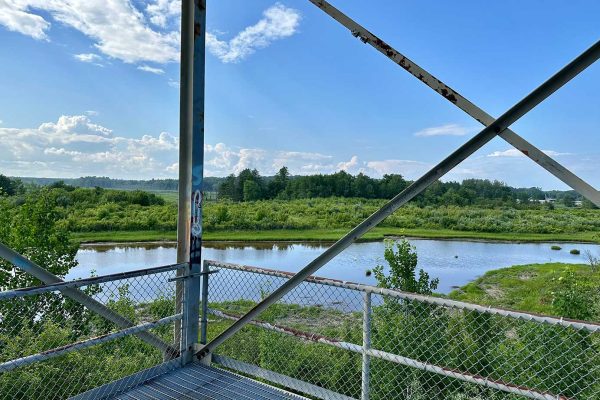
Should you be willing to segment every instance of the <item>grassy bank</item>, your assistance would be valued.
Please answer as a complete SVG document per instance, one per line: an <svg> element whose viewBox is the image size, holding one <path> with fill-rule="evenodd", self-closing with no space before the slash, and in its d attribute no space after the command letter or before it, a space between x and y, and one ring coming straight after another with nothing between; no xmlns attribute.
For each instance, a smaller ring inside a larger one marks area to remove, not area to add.
<svg viewBox="0 0 600 400"><path fill-rule="evenodd" d="M486 272L483 276L449 294L450 298L477 304L507 308L517 310L572 317L578 316L564 315L564 311L557 307L556 300L557 293L567 290L572 290L575 295L583 293L587 289L600 288L600 271L593 272L590 266L578 264L548 263L516 266ZM585 307L591 308L598 305L585 303Z"/></svg>
<svg viewBox="0 0 600 400"><path fill-rule="evenodd" d="M532 242L583 242L600 243L600 233L596 232L562 233L505 233L461 231L442 229L407 229L391 227L377 227L364 236L364 240L381 240L387 236L403 236L419 238L480 240L499 241ZM347 233L348 229L337 228L339 229L272 230L250 231L237 230L231 231L210 231L204 233L204 240L211 241L335 241ZM102 242L121 242L176 240L176 231L162 231L144 230L142 231L115 231L77 232L73 233L73 239L81 243Z"/></svg>

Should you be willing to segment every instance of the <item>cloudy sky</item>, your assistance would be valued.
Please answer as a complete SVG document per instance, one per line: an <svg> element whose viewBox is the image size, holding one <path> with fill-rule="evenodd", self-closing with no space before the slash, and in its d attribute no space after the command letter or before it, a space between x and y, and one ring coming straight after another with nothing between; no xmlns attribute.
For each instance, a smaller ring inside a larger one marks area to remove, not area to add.
<svg viewBox="0 0 600 400"><path fill-rule="evenodd" d="M376 176L398 172L413 180L482 128L476 122L349 33L306 0L208 0L206 140L206 175L223 176L250 166L267 176L286 164L293 174L329 173L339 170ZM144 179L177 176L180 0L0 0L0 173L17 176L72 177L91 175ZM331 0L336 5L491 114L496 117L600 38L600 2L590 0L533 2L511 1L410 2L349 0ZM594 65L516 124L513 129L597 187L600 181L600 65ZM498 138L450 173L446 179L482 178L499 179L513 185L564 189L564 185Z"/></svg>

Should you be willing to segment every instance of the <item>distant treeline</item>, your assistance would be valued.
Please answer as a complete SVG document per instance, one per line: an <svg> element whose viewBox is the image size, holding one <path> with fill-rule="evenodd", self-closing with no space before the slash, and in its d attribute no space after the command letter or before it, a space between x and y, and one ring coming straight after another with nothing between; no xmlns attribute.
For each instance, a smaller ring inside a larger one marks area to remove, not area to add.
<svg viewBox="0 0 600 400"><path fill-rule="evenodd" d="M226 177L218 187L218 197L222 199L226 198L236 202L272 199L292 199L337 197L375 199L390 199L413 183L397 174L386 174L380 179L371 178L361 173L355 176L343 171L332 174L322 174L306 176L290 176L287 168L283 166L274 177L262 178L257 170L246 169L237 174ZM574 191L544 191L539 188L513 188L501 182L478 179L468 179L461 182L436 182L413 201L420 206L434 205L481 205L526 204L549 200L559 202L567 206L574 206L576 201L581 201L582 197ZM592 206L584 202L583 206Z"/></svg>
<svg viewBox="0 0 600 400"><path fill-rule="evenodd" d="M43 178L23 177L17 178L25 184L30 184L42 186L48 186L60 181L71 186L89 188L98 187L108 189L133 190L160 191L174 191L178 190L178 179L172 179L131 180L116 179L105 177L88 176L79 178ZM204 177L204 185L206 191L216 191L223 178Z"/></svg>
<svg viewBox="0 0 600 400"><path fill-rule="evenodd" d="M204 177L204 192L217 194L218 199L238 202L277 199L284 200L337 197L346 198L389 199L407 187L412 182L397 174L388 174L379 179L369 177L361 173L355 176L342 171L332 174L322 174L306 176L290 176L287 168L283 166L275 176L262 177L257 170L245 169L238 174L225 177ZM593 208L592 204L574 191L544 191L539 188L516 188L508 186L502 182L478 179L469 179L462 182L436 182L412 202L421 206L436 205L456 205L460 206L477 205L488 206L526 204L545 202L553 202L570 207L580 205L586 208ZM0 194L11 195L21 193L31 186L55 186L66 185L75 187L123 190L164 191L177 191L178 181L174 179L128 180L114 179L106 177L84 177L73 179L41 178L10 178L0 175Z"/></svg>

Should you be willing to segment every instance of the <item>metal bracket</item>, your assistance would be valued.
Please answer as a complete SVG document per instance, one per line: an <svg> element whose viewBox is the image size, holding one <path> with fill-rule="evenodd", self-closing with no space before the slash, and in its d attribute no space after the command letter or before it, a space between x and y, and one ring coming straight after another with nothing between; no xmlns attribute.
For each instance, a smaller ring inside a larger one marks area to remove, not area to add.
<svg viewBox="0 0 600 400"><path fill-rule="evenodd" d="M184 275L169 279L168 282L180 281L199 276L208 275L219 272L219 270L214 270L210 271L204 272L199 272L186 275Z"/></svg>

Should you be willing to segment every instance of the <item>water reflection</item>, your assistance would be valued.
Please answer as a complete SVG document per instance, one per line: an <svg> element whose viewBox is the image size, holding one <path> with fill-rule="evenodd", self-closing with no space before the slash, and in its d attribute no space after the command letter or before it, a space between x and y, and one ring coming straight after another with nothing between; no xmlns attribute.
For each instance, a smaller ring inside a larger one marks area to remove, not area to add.
<svg viewBox="0 0 600 400"><path fill-rule="evenodd" d="M589 250L600 256L600 246L592 244L556 243L563 248L559 251L551 250L549 243L494 243L463 241L431 240L410 240L417 248L419 259L419 267L427 271L431 276L440 278L439 292L447 293L454 287L464 285L489 270L515 265L552 262L585 263L584 251ZM210 242L203 247L203 258L295 272L312 260L328 247L329 243L256 242L252 243L236 242ZM176 243L135 243L133 244L107 244L82 247L77 256L80 265L69 273L68 278L88 277L93 269L100 275L175 263L176 259ZM366 271L382 262L384 246L382 242L355 243L323 267L317 274L325 277L370 284L375 284L374 276L366 276ZM575 248L581 251L581 255L571 255L568 251Z"/></svg>

